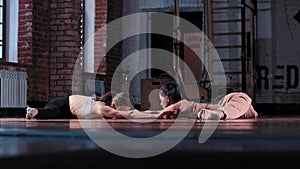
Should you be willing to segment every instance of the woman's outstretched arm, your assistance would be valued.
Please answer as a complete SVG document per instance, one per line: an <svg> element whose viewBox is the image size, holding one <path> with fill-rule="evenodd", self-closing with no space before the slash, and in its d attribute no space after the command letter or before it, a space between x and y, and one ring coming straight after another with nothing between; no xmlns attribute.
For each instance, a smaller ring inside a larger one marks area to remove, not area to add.
<svg viewBox="0 0 300 169"><path fill-rule="evenodd" d="M120 119L124 118L131 119L154 119L159 117L160 113L159 111L151 111L151 113L142 111L134 110L123 111L117 110L111 107L100 103L96 103L93 107L93 113L99 115L99 117L105 117L115 119Z"/></svg>

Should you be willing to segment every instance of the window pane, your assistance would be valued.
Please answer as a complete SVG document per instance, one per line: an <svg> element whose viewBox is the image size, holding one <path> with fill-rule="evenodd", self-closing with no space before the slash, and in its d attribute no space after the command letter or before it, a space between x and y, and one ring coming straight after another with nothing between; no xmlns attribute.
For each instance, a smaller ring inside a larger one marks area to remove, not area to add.
<svg viewBox="0 0 300 169"><path fill-rule="evenodd" d="M4 29L3 24L3 18L4 20L3 15L3 0L0 0L0 59L4 58L3 57L3 31L4 33L3 27Z"/></svg>
<svg viewBox="0 0 300 169"><path fill-rule="evenodd" d="M3 28L2 30L3 25L1 23L0 26L0 39L2 42L3 39L3 35L2 37L3 33Z"/></svg>
<svg viewBox="0 0 300 169"><path fill-rule="evenodd" d="M3 0L0 0L0 59L4 58L3 57L2 53L3 45Z"/></svg>
<svg viewBox="0 0 300 169"><path fill-rule="evenodd" d="M2 13L3 9L2 6L1 8L0 6L0 23L3 23L3 11Z"/></svg>

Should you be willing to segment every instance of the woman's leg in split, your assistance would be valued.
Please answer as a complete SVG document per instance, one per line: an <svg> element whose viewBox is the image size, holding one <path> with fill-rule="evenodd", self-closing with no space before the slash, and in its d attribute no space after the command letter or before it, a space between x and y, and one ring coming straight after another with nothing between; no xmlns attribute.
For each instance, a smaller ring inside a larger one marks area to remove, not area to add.
<svg viewBox="0 0 300 169"><path fill-rule="evenodd" d="M38 109L32 108L27 109L27 114L29 114L29 111L32 111L33 113L37 111L37 115L33 117L39 119L46 119L65 118L75 118L75 117L71 112L69 106L69 97L67 96L63 97L56 98L50 101L46 104L44 108L36 108ZM29 116L28 118L30 118ZM27 118L27 115L26 116Z"/></svg>
<svg viewBox="0 0 300 169"><path fill-rule="evenodd" d="M226 119L234 119L241 118L244 116L245 116L250 113L250 109L252 101L252 100L247 94L239 92L235 92L237 93L231 93L225 96L219 103L219 105L222 107L220 108L226 115Z"/></svg>

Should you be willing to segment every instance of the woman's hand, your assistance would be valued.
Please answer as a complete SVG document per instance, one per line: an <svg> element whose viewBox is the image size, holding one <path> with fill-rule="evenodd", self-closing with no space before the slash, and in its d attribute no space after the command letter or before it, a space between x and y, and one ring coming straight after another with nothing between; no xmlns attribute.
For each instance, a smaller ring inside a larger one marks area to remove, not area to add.
<svg viewBox="0 0 300 169"><path fill-rule="evenodd" d="M174 104L170 105L160 112L157 116L158 119L173 119L177 118L180 110L181 104L182 101L180 101Z"/></svg>
<svg viewBox="0 0 300 169"><path fill-rule="evenodd" d="M165 110L161 111L159 114L158 113L156 118L159 119L175 119L177 118L179 113L178 110Z"/></svg>
<svg viewBox="0 0 300 169"><path fill-rule="evenodd" d="M167 119L173 119L178 117L179 113L183 113L186 114L190 113L191 109L191 102L190 102L186 100L182 100L174 104L170 105L163 110L158 116L158 118Z"/></svg>
<svg viewBox="0 0 300 169"><path fill-rule="evenodd" d="M174 111L174 110L178 111L182 113L188 113L190 111L191 105L190 107L190 102L186 100L182 100L178 102L167 107L162 111L164 111L168 112L169 111Z"/></svg>

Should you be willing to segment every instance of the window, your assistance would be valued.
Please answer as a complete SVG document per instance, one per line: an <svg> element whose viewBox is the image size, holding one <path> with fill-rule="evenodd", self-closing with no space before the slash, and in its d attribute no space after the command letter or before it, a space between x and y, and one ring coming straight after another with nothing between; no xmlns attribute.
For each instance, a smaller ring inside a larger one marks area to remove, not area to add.
<svg viewBox="0 0 300 169"><path fill-rule="evenodd" d="M84 57L83 66L84 72L94 73L94 39L93 35L95 31L95 0L84 0L84 15L83 20L84 28L83 26L84 46ZM87 43L88 41L88 45Z"/></svg>
<svg viewBox="0 0 300 169"><path fill-rule="evenodd" d="M5 2L4 0L0 0L0 59L4 58L4 53L6 52L2 51L6 48L4 47L5 41L4 41L5 39L5 33L4 35L5 31Z"/></svg>
<svg viewBox="0 0 300 169"><path fill-rule="evenodd" d="M0 0L1 7L0 16L1 20L0 29L0 41L0 48L1 46L0 53L0 59L4 59L9 62L17 62L18 46L18 33L19 13L19 0L13 0L8 1L4 0ZM5 31L8 30L10 31Z"/></svg>
<svg viewBox="0 0 300 169"><path fill-rule="evenodd" d="M95 73L105 75L106 71L106 49L105 45L106 41L106 31L102 24L106 24L106 15L102 15L107 6L106 1L92 0L82 0L83 4L82 10L83 10L82 22L83 26L81 31L82 31L82 53L82 71L89 73ZM101 32L98 31L101 30Z"/></svg>

